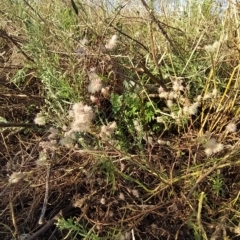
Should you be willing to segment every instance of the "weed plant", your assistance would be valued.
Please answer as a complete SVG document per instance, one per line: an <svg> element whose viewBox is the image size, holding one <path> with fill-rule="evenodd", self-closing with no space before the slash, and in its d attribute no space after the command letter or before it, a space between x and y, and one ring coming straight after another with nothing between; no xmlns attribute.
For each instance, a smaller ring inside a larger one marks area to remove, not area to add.
<svg viewBox="0 0 240 240"><path fill-rule="evenodd" d="M176 239L238 239L240 235L239 172L240 166L239 109L239 38L239 5L237 1L187 1L181 4L176 1L150 1L142 0L125 2L76 0L66 1L24 1L3 0L0 28L1 67L0 71L1 105L0 113L1 147L1 214L0 239Z"/></svg>

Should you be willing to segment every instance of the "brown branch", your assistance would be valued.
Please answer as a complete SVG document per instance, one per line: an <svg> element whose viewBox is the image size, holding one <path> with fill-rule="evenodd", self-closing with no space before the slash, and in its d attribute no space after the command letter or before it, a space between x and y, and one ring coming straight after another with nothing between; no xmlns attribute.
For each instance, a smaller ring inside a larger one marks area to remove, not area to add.
<svg viewBox="0 0 240 240"><path fill-rule="evenodd" d="M53 226L56 221L57 223L57 219L54 218L49 221L41 228L36 232L33 234L28 238L25 240L34 240L39 236L43 235L47 230Z"/></svg>
<svg viewBox="0 0 240 240"><path fill-rule="evenodd" d="M0 122L0 128L15 127L33 127L38 126L37 124L33 123L12 123L6 122L6 123L4 122Z"/></svg>
<svg viewBox="0 0 240 240"><path fill-rule="evenodd" d="M218 164L214 164L214 166L210 168L207 172L201 175L200 175L195 184L190 190L186 198L185 203L188 201L196 189L199 184L200 183L207 177L215 170L216 170L219 164L217 165Z"/></svg>
<svg viewBox="0 0 240 240"><path fill-rule="evenodd" d="M144 73L149 76L151 80L152 80L157 84L161 86L164 90L164 91L168 91L167 87L165 85L164 80L162 76L159 76L159 78L155 76L150 72L142 61L141 61L139 65L140 65L140 66L143 70Z"/></svg>
<svg viewBox="0 0 240 240"><path fill-rule="evenodd" d="M18 236L18 229L15 216L13 204L13 193L14 189L10 194L9 196L10 200L9 198L9 204L11 215L13 225L15 230L14 235L15 237Z"/></svg>
<svg viewBox="0 0 240 240"><path fill-rule="evenodd" d="M173 42L168 35L167 31L166 31L162 25L164 25L169 27L171 27L159 21L155 16L152 11L149 7L145 1L146 0L141 0L142 3L144 7L145 7L149 14L153 22L155 22L160 30L167 40L172 48L174 52L178 53L179 58L183 61L184 61L179 55L179 50L178 50Z"/></svg>
<svg viewBox="0 0 240 240"><path fill-rule="evenodd" d="M51 166L50 163L47 167L46 182L46 187L44 201L40 217L38 222L39 224L43 224L46 211L48 202L49 192L49 182L50 174ZM55 152L52 155L54 159L55 153ZM53 159L52 160L53 162Z"/></svg>
<svg viewBox="0 0 240 240"><path fill-rule="evenodd" d="M26 5L36 14L37 14L41 21L45 23L46 24L45 20L44 20L36 10L25 0L23 0Z"/></svg>
<svg viewBox="0 0 240 240"><path fill-rule="evenodd" d="M23 94L30 98L31 98L37 101L42 102L42 101L44 98L40 96L32 95L31 95L24 91L20 90L16 88L14 88L4 83L5 81L5 79L4 78L0 78L0 85L8 89L12 90L21 94ZM3 95L2 93L1 95Z"/></svg>
<svg viewBox="0 0 240 240"><path fill-rule="evenodd" d="M5 39L10 40L20 51L25 57L27 59L31 61L32 62L34 62L34 60L25 53L22 49L20 45L13 37L8 35L6 31L2 29L0 29L0 37L1 37Z"/></svg>
<svg viewBox="0 0 240 240"><path fill-rule="evenodd" d="M71 205L69 205L69 206L63 209L55 216L44 225L44 226L34 233L29 237L25 240L34 240L38 237L43 235L43 234L47 232L47 230L53 226L57 221L58 219L62 217L64 218L69 216L73 213L72 210L76 209Z"/></svg>
<svg viewBox="0 0 240 240"><path fill-rule="evenodd" d="M117 31L121 34L130 39L136 43L141 46L147 51L149 51L149 49L143 44L137 40L133 38L127 34L122 31L111 24L110 25L112 28L113 26L113 29Z"/></svg>

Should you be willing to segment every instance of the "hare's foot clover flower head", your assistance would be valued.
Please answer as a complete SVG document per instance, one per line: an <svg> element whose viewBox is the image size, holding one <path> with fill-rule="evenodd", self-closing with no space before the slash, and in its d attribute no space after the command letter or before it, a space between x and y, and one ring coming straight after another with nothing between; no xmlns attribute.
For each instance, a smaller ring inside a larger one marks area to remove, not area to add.
<svg viewBox="0 0 240 240"><path fill-rule="evenodd" d="M158 116L157 118L156 116L156 121L159 123L164 123L165 122L162 116Z"/></svg>
<svg viewBox="0 0 240 240"><path fill-rule="evenodd" d="M101 80L93 80L93 82L92 80L88 86L88 92L93 94L100 91L102 88L102 84Z"/></svg>
<svg viewBox="0 0 240 240"><path fill-rule="evenodd" d="M203 95L203 100L206 100L216 98L218 96L218 92L216 88L215 89L214 88L212 92L209 92L205 93L204 97Z"/></svg>

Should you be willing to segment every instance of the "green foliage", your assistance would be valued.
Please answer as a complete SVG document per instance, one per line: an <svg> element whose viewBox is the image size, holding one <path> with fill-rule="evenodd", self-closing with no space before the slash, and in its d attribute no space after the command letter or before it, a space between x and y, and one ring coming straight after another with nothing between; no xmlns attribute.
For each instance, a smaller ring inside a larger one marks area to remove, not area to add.
<svg viewBox="0 0 240 240"><path fill-rule="evenodd" d="M189 226L193 229L194 235L194 240L202 240L202 237L200 231L200 227L193 222L194 221L189 220L188 223Z"/></svg>
<svg viewBox="0 0 240 240"><path fill-rule="evenodd" d="M128 125L132 126L134 120L139 120L142 125L146 125L150 123L154 120L156 116L156 112L154 108L153 103L143 99L142 98L139 94L133 93L135 92L126 91L123 95L113 94L111 96L112 111L113 111L114 116L117 120L117 116L123 116L123 122L127 125Z"/></svg>
<svg viewBox="0 0 240 240"><path fill-rule="evenodd" d="M81 224L72 218L69 218L66 220L63 218L59 219L58 218L58 222L56 224L57 227L61 230L67 230L69 231L67 235L68 237L71 233L71 239L79 239L80 235L85 240L96 240L100 239L92 232L91 231L87 231L86 227Z"/></svg>
<svg viewBox="0 0 240 240"><path fill-rule="evenodd" d="M224 180L221 176L219 172L218 174L217 174L210 179L212 184L212 190L217 197L220 195L220 196L224 196Z"/></svg>
<svg viewBox="0 0 240 240"><path fill-rule="evenodd" d="M22 83L23 85L25 82L26 77L27 73L26 74L27 69L24 68L17 71L17 72L11 80L14 84L16 84L17 87L20 87Z"/></svg>
<svg viewBox="0 0 240 240"><path fill-rule="evenodd" d="M44 85L47 92L46 93L49 99L55 99L59 101L64 100L69 100L71 96L72 94L73 96L73 90L69 84L69 83L66 78L65 80L64 78L60 72L53 68L46 67L45 69L42 69L40 77L41 80Z"/></svg>

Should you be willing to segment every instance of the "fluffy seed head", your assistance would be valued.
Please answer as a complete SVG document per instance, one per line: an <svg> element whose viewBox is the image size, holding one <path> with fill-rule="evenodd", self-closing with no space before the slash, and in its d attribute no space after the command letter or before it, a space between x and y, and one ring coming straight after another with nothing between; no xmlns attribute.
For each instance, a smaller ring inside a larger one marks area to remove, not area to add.
<svg viewBox="0 0 240 240"><path fill-rule="evenodd" d="M105 87L101 89L101 93L102 93L104 97L108 97L109 95L109 93L110 87Z"/></svg>
<svg viewBox="0 0 240 240"><path fill-rule="evenodd" d="M90 97L91 102L94 103L98 103L99 99L96 97L92 95Z"/></svg>
<svg viewBox="0 0 240 240"><path fill-rule="evenodd" d="M12 183L17 183L18 182L25 177L27 173L25 172L14 172L10 175L9 180L9 182Z"/></svg>
<svg viewBox="0 0 240 240"><path fill-rule="evenodd" d="M219 143L218 144L215 138L210 138L207 142L205 146L205 152L207 156L209 156L215 153L217 153L223 150L224 146L223 144Z"/></svg>
<svg viewBox="0 0 240 240"><path fill-rule="evenodd" d="M111 136L115 130L117 126L116 122L115 121L111 123L110 123L107 125L103 125L101 128L101 130L100 135L101 139L106 140L108 140Z"/></svg>
<svg viewBox="0 0 240 240"><path fill-rule="evenodd" d="M63 146L65 146L67 148L73 148L74 144L74 141L72 137L70 136L66 136L64 137L61 139L60 139L59 143Z"/></svg>
<svg viewBox="0 0 240 240"><path fill-rule="evenodd" d="M100 202L103 206L104 205L106 204L106 200L103 196L100 200Z"/></svg>
<svg viewBox="0 0 240 240"><path fill-rule="evenodd" d="M158 91L159 93L164 92L164 91L163 87L159 87Z"/></svg>
<svg viewBox="0 0 240 240"><path fill-rule="evenodd" d="M90 82L88 86L88 92L93 94L100 91L102 88L102 82L101 78L100 78L95 71L96 71L94 68L92 69L88 72L88 75Z"/></svg>
<svg viewBox="0 0 240 240"><path fill-rule="evenodd" d="M168 97L170 100L175 99L176 99L178 95L177 94L176 92L172 91L170 92L169 93Z"/></svg>
<svg viewBox="0 0 240 240"><path fill-rule="evenodd" d="M190 115L195 115L197 113L198 107L198 103L193 103L193 104L189 106L188 111Z"/></svg>
<svg viewBox="0 0 240 240"><path fill-rule="evenodd" d="M125 200L125 197L123 193L121 192L120 191L119 198L121 200Z"/></svg>
<svg viewBox="0 0 240 240"><path fill-rule="evenodd" d="M34 120L35 123L39 125L45 125L46 123L46 119L44 115L40 112L40 113L37 114Z"/></svg>
<svg viewBox="0 0 240 240"><path fill-rule="evenodd" d="M216 88L214 90L213 88L212 95L214 97L216 97L218 92Z"/></svg>
<svg viewBox="0 0 240 240"><path fill-rule="evenodd" d="M184 88L181 83L183 82L181 81L175 80L177 81L173 81L173 86L172 87L175 92L183 91L184 89Z"/></svg>
<svg viewBox="0 0 240 240"><path fill-rule="evenodd" d="M49 130L50 134L48 135L48 139L57 139L57 138L59 134L59 133L58 129L56 129L52 127L51 126Z"/></svg>
<svg viewBox="0 0 240 240"><path fill-rule="evenodd" d="M105 46L106 49L110 51L114 49L116 47L117 41L117 35L113 35L106 45Z"/></svg>
<svg viewBox="0 0 240 240"><path fill-rule="evenodd" d="M47 155L45 151L41 151L39 155L39 157L36 161L37 166L45 166L47 163Z"/></svg>
<svg viewBox="0 0 240 240"><path fill-rule="evenodd" d="M230 123L226 126L226 130L229 132L236 132L237 128L236 124L234 123Z"/></svg>
<svg viewBox="0 0 240 240"><path fill-rule="evenodd" d="M81 102L79 103L77 103L73 104L72 110L70 111L70 115L73 119L73 121L71 125L71 130L68 132L69 134L73 132L86 132L90 130L90 126L91 126L94 115L93 111L91 107L87 105L85 105Z"/></svg>
<svg viewBox="0 0 240 240"><path fill-rule="evenodd" d="M159 97L162 98L167 99L169 94L168 92L163 91L159 93Z"/></svg>
<svg viewBox="0 0 240 240"><path fill-rule="evenodd" d="M216 52L220 45L220 42L219 41L215 41L212 45L206 45L204 48L207 52L212 53Z"/></svg>
<svg viewBox="0 0 240 240"><path fill-rule="evenodd" d="M169 108L171 108L173 105L173 101L169 99L168 99L166 103Z"/></svg>
<svg viewBox="0 0 240 240"><path fill-rule="evenodd" d="M39 143L39 147L40 146L45 150L56 150L57 148L57 140L51 139L48 141L42 141Z"/></svg>
<svg viewBox="0 0 240 240"><path fill-rule="evenodd" d="M142 132L142 127L138 120L134 120L133 125L134 123L135 130L138 132Z"/></svg>
<svg viewBox="0 0 240 240"><path fill-rule="evenodd" d="M201 94L200 96L199 94L197 97L197 102L201 102L202 98Z"/></svg>
<svg viewBox="0 0 240 240"><path fill-rule="evenodd" d="M138 190L134 189L131 191L133 195L134 196L138 198L139 197L139 193Z"/></svg>

